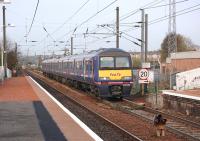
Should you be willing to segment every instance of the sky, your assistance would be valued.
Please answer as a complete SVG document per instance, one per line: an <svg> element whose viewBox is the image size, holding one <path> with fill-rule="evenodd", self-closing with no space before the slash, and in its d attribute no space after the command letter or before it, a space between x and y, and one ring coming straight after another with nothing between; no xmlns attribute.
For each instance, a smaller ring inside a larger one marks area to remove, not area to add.
<svg viewBox="0 0 200 141"><path fill-rule="evenodd" d="M168 7L169 0L72 0L59 0L55 1L51 0L40 0L38 6L34 21L33 22L32 28L30 28L38 0L11 0L11 4L6 4L6 24L12 24L16 27L11 27L7 26L6 31L7 39L13 43L18 43L18 48L23 55L28 55L59 54L63 54L65 48L70 49L70 40L73 36L74 53L81 53L85 50L87 51L102 48L107 48L116 47L116 38L114 34L115 30L116 11L116 7L119 7L120 23L120 32L122 32L120 39L120 48L126 51L140 51L141 47L132 42L140 43L136 38L141 39L141 27L136 27L141 20L141 11L136 9L144 8L146 4L145 14L148 14L149 18L148 35L149 39L148 44L149 50L158 50L164 38L168 32L168 19L156 23L152 23L154 20L169 14ZM194 44L200 45L200 27L199 29L200 21L199 19L200 15L200 0L176 0L176 10L177 14L183 14L176 17L176 32L190 38ZM138 11L131 16L125 19L122 19L125 17L136 10ZM2 39L3 32L1 27L0 34L0 38ZM177 12L180 11L192 7L194 7L182 12ZM2 20L0 20L2 28ZM2 9L0 13L2 16ZM89 34L83 34L87 32ZM182 13L187 12L189 13Z"/></svg>

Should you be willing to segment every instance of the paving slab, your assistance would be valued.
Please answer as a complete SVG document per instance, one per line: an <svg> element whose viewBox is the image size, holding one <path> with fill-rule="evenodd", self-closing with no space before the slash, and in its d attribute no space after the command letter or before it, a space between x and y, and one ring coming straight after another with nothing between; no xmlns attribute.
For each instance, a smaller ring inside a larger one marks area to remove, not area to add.
<svg viewBox="0 0 200 141"><path fill-rule="evenodd" d="M44 138L42 132L38 123L37 117L35 113L35 110L33 106L32 102L0 102L0 141L44 141Z"/></svg>

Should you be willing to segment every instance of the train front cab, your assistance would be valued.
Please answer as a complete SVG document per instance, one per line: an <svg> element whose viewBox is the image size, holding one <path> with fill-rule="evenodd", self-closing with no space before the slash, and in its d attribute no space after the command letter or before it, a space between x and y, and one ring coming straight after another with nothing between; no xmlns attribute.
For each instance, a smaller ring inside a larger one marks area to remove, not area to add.
<svg viewBox="0 0 200 141"><path fill-rule="evenodd" d="M114 52L116 53L103 54L100 56L99 57L98 66L95 66L99 68L98 73L98 81L96 82L99 90L99 93L100 97L120 97L120 98L129 96L131 91L133 81L132 76L132 67L131 58L129 54L125 52Z"/></svg>

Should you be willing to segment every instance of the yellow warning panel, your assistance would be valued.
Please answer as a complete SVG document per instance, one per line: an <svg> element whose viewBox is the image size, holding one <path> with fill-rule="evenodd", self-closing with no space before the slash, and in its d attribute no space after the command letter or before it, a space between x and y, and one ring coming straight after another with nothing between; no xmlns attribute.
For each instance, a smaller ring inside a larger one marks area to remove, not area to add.
<svg viewBox="0 0 200 141"><path fill-rule="evenodd" d="M103 80L122 80L126 77L132 77L132 73L131 70L99 70L99 78Z"/></svg>

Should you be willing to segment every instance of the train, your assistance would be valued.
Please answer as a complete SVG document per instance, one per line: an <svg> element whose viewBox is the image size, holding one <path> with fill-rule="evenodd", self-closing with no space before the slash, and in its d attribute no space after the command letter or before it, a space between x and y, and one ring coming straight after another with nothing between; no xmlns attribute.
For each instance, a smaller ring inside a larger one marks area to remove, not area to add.
<svg viewBox="0 0 200 141"><path fill-rule="evenodd" d="M130 94L133 82L132 61L130 54L127 52L117 48L103 48L96 50L76 55L71 55L59 58L60 59L49 59L42 61L42 71L44 75L48 77L53 78L61 82L66 83L70 85L83 90L88 91L96 96L103 98L108 97L115 97L121 98L125 97L130 96Z"/></svg>

